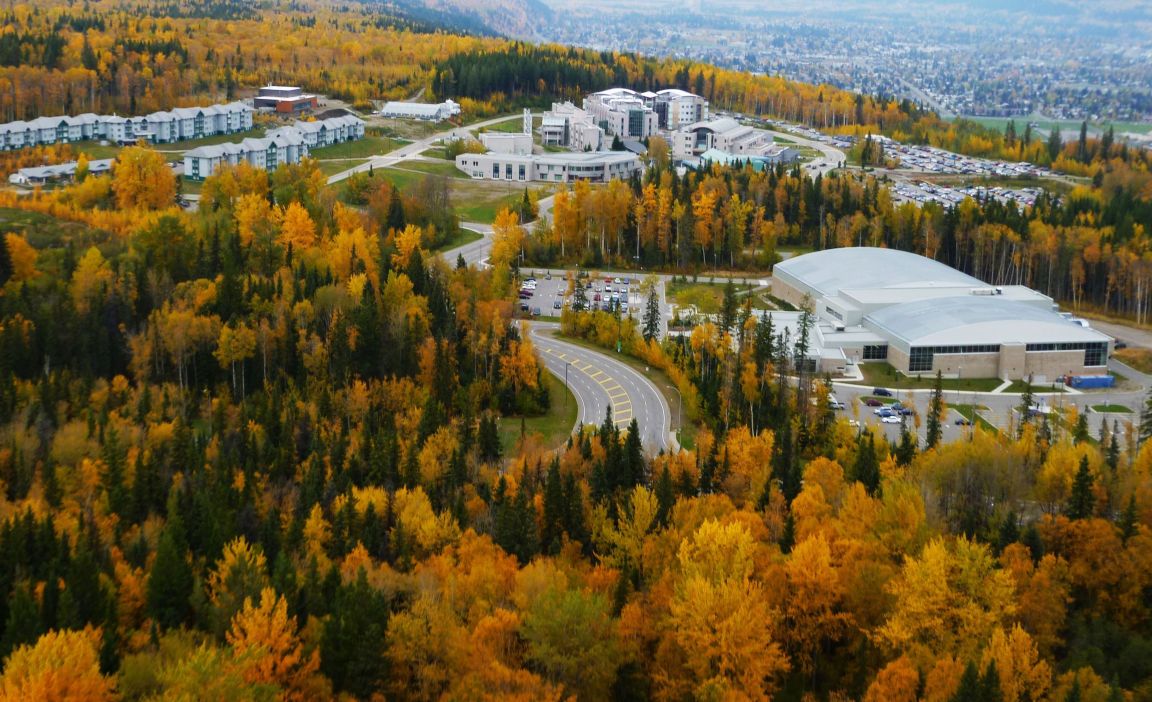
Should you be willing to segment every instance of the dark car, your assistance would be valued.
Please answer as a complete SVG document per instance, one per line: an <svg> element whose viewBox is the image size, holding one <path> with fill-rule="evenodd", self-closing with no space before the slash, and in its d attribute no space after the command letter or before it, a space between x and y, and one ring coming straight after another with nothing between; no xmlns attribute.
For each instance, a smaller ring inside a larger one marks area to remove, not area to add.
<svg viewBox="0 0 1152 702"><path fill-rule="evenodd" d="M555 300L553 304L553 309L554 309L558 310L562 308L562 302L559 300Z"/></svg>
<svg viewBox="0 0 1152 702"><path fill-rule="evenodd" d="M962 426L969 426L973 423L968 418L961 417L955 421L955 425Z"/></svg>
<svg viewBox="0 0 1152 702"><path fill-rule="evenodd" d="M875 388L872 394L876 396L883 397L892 397L893 395L891 391L887 389L883 388Z"/></svg>
<svg viewBox="0 0 1152 702"><path fill-rule="evenodd" d="M525 303L521 303L520 308L521 312L525 312L529 311L529 306Z"/></svg>
<svg viewBox="0 0 1152 702"><path fill-rule="evenodd" d="M539 316L541 313L541 308L539 307L534 307L532 310L532 315L535 316Z"/></svg>
<svg viewBox="0 0 1152 702"><path fill-rule="evenodd" d="M519 299L530 299L533 295L531 291L521 290L519 293Z"/></svg>
<svg viewBox="0 0 1152 702"><path fill-rule="evenodd" d="M871 407L878 407L883 404L880 400L873 398L869 398L864 400L864 405Z"/></svg>

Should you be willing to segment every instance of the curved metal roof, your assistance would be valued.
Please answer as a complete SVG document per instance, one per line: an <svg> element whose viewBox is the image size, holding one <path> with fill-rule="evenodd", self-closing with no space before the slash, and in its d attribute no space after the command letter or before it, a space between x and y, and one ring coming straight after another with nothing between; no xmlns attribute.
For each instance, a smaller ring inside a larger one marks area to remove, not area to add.
<svg viewBox="0 0 1152 702"><path fill-rule="evenodd" d="M926 346L1027 343L1087 342L1105 342L1110 339L1106 335L1072 322L1053 311L995 296L965 296L923 300L893 305L867 315L863 320L866 326L912 346Z"/></svg>
<svg viewBox="0 0 1152 702"><path fill-rule="evenodd" d="M774 272L784 272L825 296L834 296L842 289L920 287L988 287L985 283L937 261L916 254L890 249L871 247L844 247L809 253L780 262L774 268Z"/></svg>

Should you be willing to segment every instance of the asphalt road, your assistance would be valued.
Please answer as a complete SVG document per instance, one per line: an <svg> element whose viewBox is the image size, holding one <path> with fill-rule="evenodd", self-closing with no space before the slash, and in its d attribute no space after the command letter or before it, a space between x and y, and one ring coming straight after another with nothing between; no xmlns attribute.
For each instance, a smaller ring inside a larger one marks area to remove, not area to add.
<svg viewBox="0 0 1152 702"><path fill-rule="evenodd" d="M675 441L671 434L671 411L664 397L654 383L632 367L613 358L611 354L593 350L557 339L550 334L559 328L555 323L531 322L530 335L546 368L561 380L565 380L576 399L578 407L578 425L603 424L607 408L611 408L612 420L618 428L624 429L636 418L644 450L651 454L674 450Z"/></svg>

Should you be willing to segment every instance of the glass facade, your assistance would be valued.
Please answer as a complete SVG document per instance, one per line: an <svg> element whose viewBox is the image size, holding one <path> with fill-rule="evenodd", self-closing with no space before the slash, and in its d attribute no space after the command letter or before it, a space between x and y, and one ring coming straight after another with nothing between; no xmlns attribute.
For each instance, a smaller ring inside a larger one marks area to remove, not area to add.
<svg viewBox="0 0 1152 702"><path fill-rule="evenodd" d="M885 345L865 345L863 348L863 360L886 360L888 355L888 345L884 344Z"/></svg>

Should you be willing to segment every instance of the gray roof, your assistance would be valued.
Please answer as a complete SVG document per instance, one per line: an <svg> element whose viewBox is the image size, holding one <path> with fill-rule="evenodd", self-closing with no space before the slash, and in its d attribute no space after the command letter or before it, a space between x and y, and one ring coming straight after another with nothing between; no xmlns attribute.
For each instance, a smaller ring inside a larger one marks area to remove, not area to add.
<svg viewBox="0 0 1152 702"><path fill-rule="evenodd" d="M1110 337L1079 325L1053 311L995 296L958 296L892 305L864 317L865 326L883 333L909 347L918 346L1075 342L1106 342Z"/></svg>
<svg viewBox="0 0 1152 702"><path fill-rule="evenodd" d="M985 283L939 262L911 253L875 247L844 247L810 253L780 262L774 268L775 272L789 275L823 295L832 297L842 289L928 287L986 287Z"/></svg>

